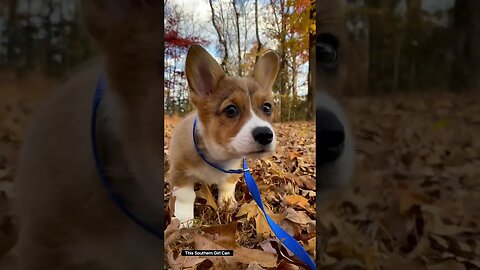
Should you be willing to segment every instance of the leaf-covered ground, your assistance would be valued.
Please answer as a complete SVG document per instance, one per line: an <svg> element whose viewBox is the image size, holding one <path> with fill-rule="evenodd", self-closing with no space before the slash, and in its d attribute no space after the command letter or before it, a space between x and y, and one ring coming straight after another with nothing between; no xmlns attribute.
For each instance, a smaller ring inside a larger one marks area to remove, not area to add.
<svg viewBox="0 0 480 270"><path fill-rule="evenodd" d="M370 98L347 98L344 103L348 110L356 137L357 167L352 186L321 200L320 215L315 220L314 149L314 123L296 123L276 124L279 135L279 150L274 157L260 161L249 161L267 206L278 223L302 242L313 256L316 240L321 248L318 256L322 269L402 269L455 270L480 268L480 136L480 104L478 95L455 96L435 93L421 96L417 95ZM252 201L243 182L237 186L237 200L241 203L238 210L230 212L217 209L215 202L216 190L198 186L195 212L202 229L177 229L178 224L169 222L166 233L166 262L173 269L208 269L215 265L219 269L298 269L288 252L279 246L277 241L272 237L262 216ZM15 173L16 157L28 116L39 96L32 98L32 92L7 91L3 87L0 91L0 266L4 254L15 244L18 224L11 207L15 198L13 177ZM234 257L183 257L178 255L183 248L208 249L234 249ZM165 185L166 216L169 220L170 185ZM176 119L166 124L166 142ZM316 222L319 226L318 239L314 238ZM42 84L38 81L28 88ZM165 151L168 159L168 147Z"/></svg>
<svg viewBox="0 0 480 270"><path fill-rule="evenodd" d="M263 214L252 198L242 177L236 188L236 198L240 206L237 210L230 211L219 209L215 200L216 196L214 187L197 186L197 198L195 206L195 213L197 228L178 230L179 222L172 222L167 226L165 248L167 269L230 269L299 269L294 265L298 264L288 251L279 245L269 227ZM315 256L316 237L315 218L315 126L313 122L278 123L274 126L277 132L279 148L271 158L260 160L248 161L270 216L282 227L302 243L311 256ZM212 250L216 249L233 250L233 257L185 257L178 254L183 249ZM167 119L165 127L165 152L168 162L168 144L173 127L179 119ZM171 187L168 183L165 189L166 215L170 221Z"/></svg>

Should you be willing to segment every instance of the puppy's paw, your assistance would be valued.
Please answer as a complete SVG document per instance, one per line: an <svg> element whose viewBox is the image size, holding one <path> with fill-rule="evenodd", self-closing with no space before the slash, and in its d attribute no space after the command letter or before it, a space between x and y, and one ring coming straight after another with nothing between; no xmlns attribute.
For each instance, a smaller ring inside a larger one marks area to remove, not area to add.
<svg viewBox="0 0 480 270"><path fill-rule="evenodd" d="M173 193L175 197L175 202L174 215L180 222L180 228L189 228L193 226L194 222L194 209L195 193L192 186L183 186L185 187L176 188Z"/></svg>

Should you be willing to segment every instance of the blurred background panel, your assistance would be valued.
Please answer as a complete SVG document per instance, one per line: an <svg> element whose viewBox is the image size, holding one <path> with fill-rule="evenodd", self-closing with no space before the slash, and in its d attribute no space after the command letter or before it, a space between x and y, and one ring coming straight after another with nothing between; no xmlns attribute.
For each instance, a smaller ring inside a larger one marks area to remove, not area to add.
<svg viewBox="0 0 480 270"><path fill-rule="evenodd" d="M480 92L480 0L353 0L337 1L319 0L321 7L317 16L320 33L331 34L339 40L341 61L336 73L320 72L319 82L330 84L346 110L355 135L355 146L357 155L356 168L352 185L321 202L317 220L320 264L326 269L428 269L480 269L480 205L472 203L480 197Z"/></svg>
<svg viewBox="0 0 480 270"><path fill-rule="evenodd" d="M346 10L346 25L348 32L350 44L348 51L352 54L348 66L349 77L346 92L357 95L421 91L442 91L447 90L457 92L476 89L480 86L480 34L480 2L467 0L348 0Z"/></svg>
<svg viewBox="0 0 480 270"><path fill-rule="evenodd" d="M81 25L79 1L71 0L66 1L60 0L5 0L0 2L0 69L4 72L13 72L19 77L25 76L32 72L40 72L43 76L60 77L73 68L87 59L92 55L92 47Z"/></svg>

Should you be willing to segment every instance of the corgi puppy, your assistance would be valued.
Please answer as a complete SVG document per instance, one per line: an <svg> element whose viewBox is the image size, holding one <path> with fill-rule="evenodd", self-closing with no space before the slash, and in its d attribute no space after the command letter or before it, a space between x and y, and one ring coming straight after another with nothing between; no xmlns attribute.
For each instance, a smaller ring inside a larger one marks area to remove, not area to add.
<svg viewBox="0 0 480 270"><path fill-rule="evenodd" d="M162 16L163 5L161 1L145 0L82 0L83 13L87 29L97 43L104 58L93 62L69 79L43 104L36 109L23 142L15 182L18 194L17 205L20 224L19 239L16 247L19 253L19 269L25 270L58 269L129 269L160 269L162 265L163 241L139 226L128 217L113 202L102 182L95 166L91 136L92 110L95 90L101 77L106 78L106 86L97 114L97 142L102 163L109 177L113 190L120 195L129 209L139 219L155 228L163 229L163 202L160 197L163 190L163 132L162 128L163 110L163 37Z"/></svg>
<svg viewBox="0 0 480 270"><path fill-rule="evenodd" d="M189 227L193 225L195 196L194 187L195 182L200 182L204 184L216 184L218 188L218 206L232 208L238 206L235 197L235 187L240 174L229 174L220 170L242 169L242 159L246 157L259 158L267 156L275 150L276 142L275 132L272 126L273 114L273 96L272 87L276 79L279 68L279 58L275 52L269 51L259 57L250 76L244 77L227 76L215 59L203 48L198 45L192 45L188 50L185 67L186 76L190 90L191 100L197 110L188 115L175 129L170 142L170 158L169 181L173 184L174 208L174 215L179 220L182 227Z"/></svg>

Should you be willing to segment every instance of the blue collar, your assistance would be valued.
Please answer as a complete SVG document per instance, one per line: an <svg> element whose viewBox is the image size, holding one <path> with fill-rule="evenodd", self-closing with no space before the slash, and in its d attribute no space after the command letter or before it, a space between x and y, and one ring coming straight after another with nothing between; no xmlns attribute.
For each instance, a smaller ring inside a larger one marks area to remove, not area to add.
<svg viewBox="0 0 480 270"><path fill-rule="evenodd" d="M242 174L246 171L244 170L249 170L248 167L243 166L245 167L242 169L234 169L226 170L215 164L207 160L205 156L202 152L198 145L198 143L195 135L197 126L198 116L196 116L194 120L193 126L193 130L192 134L195 148L197 152L203 161L204 161L212 167L222 172L229 174Z"/></svg>
<svg viewBox="0 0 480 270"><path fill-rule="evenodd" d="M91 120L91 125L90 129L91 133L91 140L94 159L97 171L100 178L102 184L107 191L111 199L118 208L130 219L135 223L146 231L150 233L157 238L163 241L164 235L163 228L155 228L146 223L141 220L127 207L127 203L114 189L106 171L101 162L97 142L97 118L98 110L100 103L102 97L105 91L106 85L106 79L103 75L99 81L96 88L94 96L93 105L93 110Z"/></svg>

